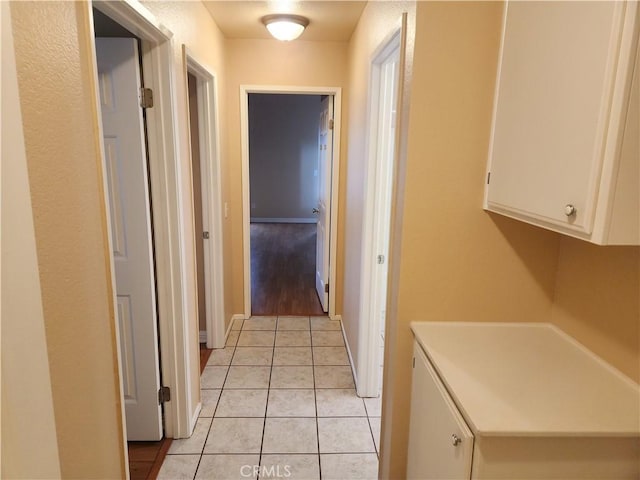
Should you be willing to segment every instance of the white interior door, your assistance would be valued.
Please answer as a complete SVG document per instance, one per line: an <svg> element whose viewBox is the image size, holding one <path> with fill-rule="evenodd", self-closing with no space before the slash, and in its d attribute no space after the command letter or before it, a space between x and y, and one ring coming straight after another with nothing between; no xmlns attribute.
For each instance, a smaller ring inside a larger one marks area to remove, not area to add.
<svg viewBox="0 0 640 480"><path fill-rule="evenodd" d="M137 40L130 38L97 38L96 47L104 142L111 229L115 270L120 349L128 440L159 440L163 436L161 408L158 397L160 384L155 287L149 193L142 108L139 99L141 80Z"/></svg>
<svg viewBox="0 0 640 480"><path fill-rule="evenodd" d="M317 223L316 266L316 289L324 312L328 311L329 246L330 242L330 217L331 180L333 149L333 96L327 96L323 98L320 116L319 139L319 163L318 167L319 177L319 195L317 211L318 218Z"/></svg>
<svg viewBox="0 0 640 480"><path fill-rule="evenodd" d="M395 145L397 90L397 82L399 71L399 49L395 49L380 66L380 74L378 104L378 113L375 192L374 209L374 237L376 258L374 260L375 293L372 299L373 305L372 310L379 320L381 338L384 342L388 272L388 260L393 182L393 165Z"/></svg>

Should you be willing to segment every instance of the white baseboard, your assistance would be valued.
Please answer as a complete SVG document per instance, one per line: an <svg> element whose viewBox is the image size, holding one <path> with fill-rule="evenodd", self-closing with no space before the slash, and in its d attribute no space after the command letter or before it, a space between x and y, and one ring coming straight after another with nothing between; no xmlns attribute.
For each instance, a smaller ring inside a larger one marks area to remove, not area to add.
<svg viewBox="0 0 640 480"><path fill-rule="evenodd" d="M357 391L357 376L353 359L351 351L344 327L342 320L341 315L335 315L335 319L340 321L341 330L345 344L346 349L350 363L355 385Z"/></svg>
<svg viewBox="0 0 640 480"><path fill-rule="evenodd" d="M251 223L309 223L309 224L313 223L317 223L317 218L280 218L258 217L251 217L250 220Z"/></svg>
<svg viewBox="0 0 640 480"><path fill-rule="evenodd" d="M205 331L199 331L199 342L202 343L206 343L207 341L207 332Z"/></svg>
<svg viewBox="0 0 640 480"><path fill-rule="evenodd" d="M202 403L200 402L199 401L192 416L190 423L190 433L189 438L192 435L195 429L197 421L201 412L202 407Z"/></svg>
<svg viewBox="0 0 640 480"><path fill-rule="evenodd" d="M234 323L236 319L244 319L244 315L238 314L233 314L230 321L225 334L225 346L229 335L233 328Z"/></svg>

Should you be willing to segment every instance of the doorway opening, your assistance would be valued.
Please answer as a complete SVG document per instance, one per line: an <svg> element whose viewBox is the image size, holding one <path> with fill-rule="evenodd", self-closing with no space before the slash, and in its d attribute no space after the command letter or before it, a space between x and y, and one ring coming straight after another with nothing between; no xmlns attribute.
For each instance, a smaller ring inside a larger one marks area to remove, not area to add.
<svg viewBox="0 0 640 480"><path fill-rule="evenodd" d="M115 273L116 296L127 430L127 440L132 441L157 441L163 437L162 406L157 400L157 393L161 385L159 361L156 280L151 209L151 196L149 187L145 112L138 99L140 90L144 84L140 55L140 40L99 11L94 11L95 40L104 148L104 155L112 245L112 257Z"/></svg>
<svg viewBox="0 0 640 480"><path fill-rule="evenodd" d="M93 88L103 162L101 168L106 215L108 244L114 254L109 260L112 277L114 328L118 358L118 377L121 396L123 446L130 439L182 438L190 436L195 424L193 408L191 379L188 375L191 343L176 341L194 335L184 317L185 300L184 295L185 261L182 255L183 243L180 232L182 219L181 190L177 159L174 114L172 33L158 23L142 5L124 1L94 1L89 5L86 18L92 34L87 36L94 65L90 80ZM147 315L133 305L135 293L122 293L121 286L139 288L119 281L119 265L115 253L125 258L142 244L148 251L140 256L148 262L139 269L149 277L155 274L155 281L145 282L151 292L144 303L155 307L157 315ZM96 55L98 41L93 35L101 28L99 22L106 19L117 31L107 35L129 48L128 59L117 59L121 53L115 46L105 67ZM123 121L135 123L137 127L131 141L117 138L121 133L112 133L102 113L116 114L121 107L131 108L135 108ZM128 99L124 102L114 102L114 95L121 95L121 89L115 85L122 66L145 71L144 85L136 84L133 90L126 88ZM145 212L132 219L125 219L133 211L125 207L134 200L123 194L125 190L145 192L147 208L135 210ZM137 432L124 409L130 406L148 404L149 408L140 408L144 420L136 418L136 422L149 426L153 431ZM144 240L140 241L131 228L122 230L126 222L143 224ZM129 161L127 152L131 148L147 152L144 161ZM140 90L141 85L153 93L153 107L146 106L144 113L146 124L141 120L141 103L149 104L149 94ZM130 167L137 169L138 180L120 170ZM151 370L150 374L142 376L135 370L139 367ZM155 334L139 333L140 324L149 331L155 330ZM126 448L123 453L125 461L129 460ZM155 297L154 303L148 300L149 296Z"/></svg>
<svg viewBox="0 0 640 480"><path fill-rule="evenodd" d="M217 96L216 77L211 71L195 58L193 54L183 47L183 61L186 68L187 102L189 117L189 122L194 222L194 250L196 254L196 279L198 303L199 333L199 343L205 343L208 349L224 347L225 340L224 317L222 230L221 169L219 158L219 137L217 111Z"/></svg>
<svg viewBox="0 0 640 480"><path fill-rule="evenodd" d="M253 316L302 315L323 315L324 311L316 288L316 277L323 277L316 267L318 235L320 179L320 157L325 151L319 149L320 140L319 131L323 104L321 95L296 95L251 93L249 97L249 155L251 215L250 220L251 266L251 312Z"/></svg>
<svg viewBox="0 0 640 480"><path fill-rule="evenodd" d="M335 318L335 266L337 235L337 193L339 149L340 88L241 87L241 106L243 158L244 284L245 318L255 315L328 315Z"/></svg>

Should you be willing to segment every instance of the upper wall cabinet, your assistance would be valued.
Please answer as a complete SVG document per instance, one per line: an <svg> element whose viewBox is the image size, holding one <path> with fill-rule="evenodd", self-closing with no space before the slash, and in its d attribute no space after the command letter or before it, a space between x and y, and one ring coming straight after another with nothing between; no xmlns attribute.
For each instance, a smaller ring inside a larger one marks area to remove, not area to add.
<svg viewBox="0 0 640 480"><path fill-rule="evenodd" d="M513 1L505 5L485 200L485 209L598 244L640 245L640 64L638 43L640 19L638 2L555 2Z"/></svg>

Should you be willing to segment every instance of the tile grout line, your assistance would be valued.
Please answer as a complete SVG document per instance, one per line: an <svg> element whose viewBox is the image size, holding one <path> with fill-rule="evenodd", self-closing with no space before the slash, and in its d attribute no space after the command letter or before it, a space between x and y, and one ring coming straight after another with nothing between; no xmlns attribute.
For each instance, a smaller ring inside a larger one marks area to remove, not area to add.
<svg viewBox="0 0 640 480"><path fill-rule="evenodd" d="M315 360L313 340L313 332L311 322L311 318L309 318L309 324L310 340L312 360L312 370L314 390L314 395L316 428L317 440L318 454L317 459L318 457L319 479L322 480L322 472L320 452L319 427L318 413L317 390L315 374Z"/></svg>
<svg viewBox="0 0 640 480"><path fill-rule="evenodd" d="M258 461L259 468L262 465L262 461L264 442L265 435L266 429L266 424L270 393L271 389L271 383L273 372L273 363L275 355L275 345L277 333L277 328L279 319L277 315L276 317L274 331L274 335L272 349L272 353L270 369L268 385L267 386L267 396L264 413L263 428L261 443ZM261 471L259 469L257 479L259 479Z"/></svg>
<svg viewBox="0 0 640 480"><path fill-rule="evenodd" d="M233 352L230 359L227 367L227 371L224 379L220 388L220 392L213 413L211 420L200 455L197 466L195 471L193 480L195 480L200 466L202 461L207 441L211 432L216 413L220 404L220 400L224 391L224 387L225 383L230 371L232 361L236 351L236 346L239 338L239 334L237 339L233 348ZM201 416L197 419L200 420ZM226 348L226 346L222 348Z"/></svg>

